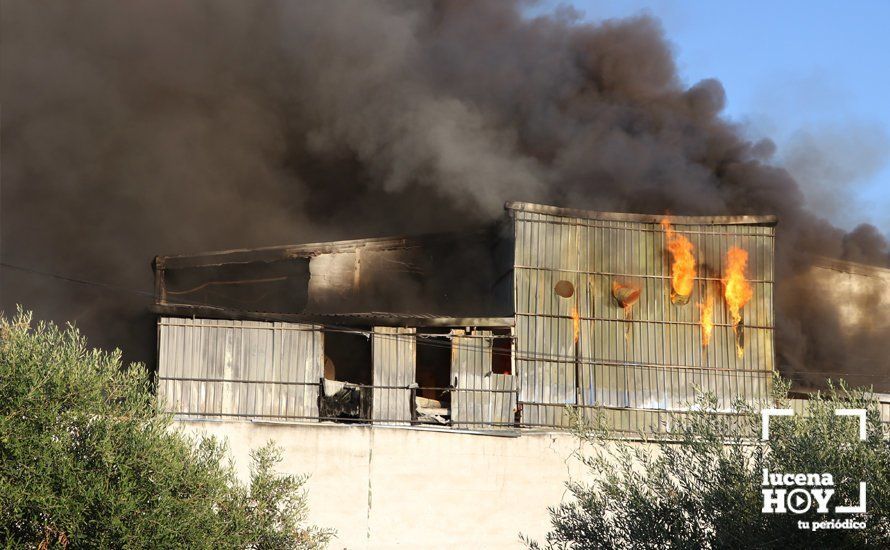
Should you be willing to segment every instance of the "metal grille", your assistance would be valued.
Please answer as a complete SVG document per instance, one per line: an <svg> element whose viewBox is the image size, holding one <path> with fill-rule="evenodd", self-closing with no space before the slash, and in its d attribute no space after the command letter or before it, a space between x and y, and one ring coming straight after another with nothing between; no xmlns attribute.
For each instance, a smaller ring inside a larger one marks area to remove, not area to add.
<svg viewBox="0 0 890 550"><path fill-rule="evenodd" d="M638 410L683 410L694 396L694 386L715 393L725 409L737 398L753 401L767 398L774 362L773 335L773 263L774 229L773 225L729 223L722 224L709 217L707 224L688 218L674 227L694 244L699 273L688 305L676 305L670 302L670 260L664 233L656 221L623 221L610 214L609 219L572 217L514 210L515 234L514 290L516 313L517 361L524 423L565 426L564 405L599 406ZM728 249L735 245L749 252L748 277L755 295L744 309L744 356L737 357L731 320L722 297L723 260ZM699 304L710 294L714 301L714 329L709 347L702 347ZM629 284L641 290L640 300L626 313L612 298L612 283ZM575 294L565 299L553 291L559 280L571 281ZM576 352L571 311L576 306L581 330Z"/></svg>
<svg viewBox="0 0 890 550"><path fill-rule="evenodd" d="M516 388L515 377L511 375L492 373L492 333L488 331L474 331L466 336L462 330L453 330L451 377L455 387L451 398L451 419L455 426L471 426L488 424L494 427L513 425L516 403Z"/></svg>
<svg viewBox="0 0 890 550"><path fill-rule="evenodd" d="M415 383L416 359L416 351L415 328L374 327L372 339L373 369L373 398L372 419L379 422L392 423L410 423L412 415L411 391L407 388Z"/></svg>
<svg viewBox="0 0 890 550"><path fill-rule="evenodd" d="M284 323L168 318L163 316L159 321L159 367L158 396L171 412L196 416L237 416L261 418L274 415L289 416L317 416L317 386L323 363L322 333L319 326Z"/></svg>

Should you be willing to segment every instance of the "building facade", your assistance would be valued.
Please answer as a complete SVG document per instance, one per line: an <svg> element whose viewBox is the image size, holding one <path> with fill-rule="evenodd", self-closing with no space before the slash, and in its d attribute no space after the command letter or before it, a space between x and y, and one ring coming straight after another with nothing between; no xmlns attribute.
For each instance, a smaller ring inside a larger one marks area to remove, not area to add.
<svg viewBox="0 0 890 550"><path fill-rule="evenodd" d="M239 475L249 477L250 451L273 439L284 450L283 472L309 475L310 521L338 530L332 548L523 548L520 533L540 541L551 527L547 508L567 498L565 481L589 481L578 439L564 429L575 414L603 420L617 434L659 437L705 392L714 396L718 410L730 415L739 401L755 405L768 398L774 364L773 251L775 220L770 217L671 217L672 230L687 240L696 268L687 296L674 291L675 258L661 216L593 212L509 202L503 220L479 231L459 234L367 239L156 258L156 312L158 316L158 393L184 431L228 439ZM807 275L839 312L850 303L887 303L890 271L825 260ZM736 322L725 298L729 250L745 251L744 275L751 292ZM854 332L862 321L850 307L841 329ZM880 395L882 419L890 421L890 396ZM646 453L654 443L642 439L633 443ZM804 402L793 398L790 405L802 412Z"/></svg>
<svg viewBox="0 0 890 550"><path fill-rule="evenodd" d="M673 416L689 409L701 392L715 395L719 409L730 413L736 400L752 403L768 399L774 363L773 264L775 218L769 217L669 217L673 230L690 242L697 268L690 292L679 301L672 297L672 256L662 216L592 212L525 203L508 203L502 221L475 233L403 238L382 238L156 258L155 262L159 340L158 395L180 416L440 426L448 429L495 430L567 426L572 411L591 417L601 415L616 432L664 432ZM752 293L742 310L743 321L735 324L723 299L725 263L730 247L746 252L745 276ZM708 343L703 338L705 314L711 328Z"/></svg>

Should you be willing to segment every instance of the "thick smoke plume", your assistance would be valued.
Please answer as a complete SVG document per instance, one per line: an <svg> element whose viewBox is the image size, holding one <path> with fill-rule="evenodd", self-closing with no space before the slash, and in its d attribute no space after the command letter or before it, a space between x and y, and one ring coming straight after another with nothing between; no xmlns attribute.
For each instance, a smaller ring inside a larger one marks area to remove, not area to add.
<svg viewBox="0 0 890 550"><path fill-rule="evenodd" d="M150 259L154 254L454 229L480 223L500 214L504 200L527 200L601 210L688 214L777 214L780 218L778 249L778 345L786 371L873 371L880 366L847 360L847 345L869 350L868 357L890 357L888 334L820 341L837 320L812 315L813 296L797 282L817 254L887 265L890 259L884 237L867 225L847 235L807 209L798 186L785 169L770 163L775 148L770 141L751 142L719 115L726 99L719 81L705 80L689 87L679 79L672 54L658 22L648 16L583 25L566 13L527 20L520 2L349 1L323 2L160 1L39 3L10 0L2 5L2 261L107 284L116 288L88 286L5 268L2 272L2 309L20 302L45 317L76 321L97 344L129 348L133 359L149 359L153 334L146 308L150 299L115 287L151 291Z"/></svg>

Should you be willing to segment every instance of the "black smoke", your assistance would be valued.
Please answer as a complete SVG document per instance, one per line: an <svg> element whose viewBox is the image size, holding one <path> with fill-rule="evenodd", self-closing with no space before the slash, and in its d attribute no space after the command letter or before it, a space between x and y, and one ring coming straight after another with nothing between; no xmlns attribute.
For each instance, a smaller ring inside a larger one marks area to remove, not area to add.
<svg viewBox="0 0 890 550"><path fill-rule="evenodd" d="M861 226L848 235L808 209L797 182L772 159L776 147L768 140L752 142L720 115L726 95L718 80L682 83L660 24L650 16L583 24L566 11L532 19L523 16L524 2L342 0L334 2L149 1L48 3L10 0L2 4L2 167L2 261L112 285L89 286L9 269L0 270L0 306L8 311L20 302L44 317L76 321L99 346L123 346L133 359L149 359L153 334L146 310L149 298L116 287L151 291L150 258L156 254L324 240L391 233L439 231L473 226L500 214L504 200L525 200L601 210L689 214L777 214L780 218L778 246L778 345L787 371L883 368L887 365L837 364L851 345L890 353L888 335L816 343L837 320L813 315L798 276L808 270L813 254L888 265L887 241L871 226Z"/></svg>

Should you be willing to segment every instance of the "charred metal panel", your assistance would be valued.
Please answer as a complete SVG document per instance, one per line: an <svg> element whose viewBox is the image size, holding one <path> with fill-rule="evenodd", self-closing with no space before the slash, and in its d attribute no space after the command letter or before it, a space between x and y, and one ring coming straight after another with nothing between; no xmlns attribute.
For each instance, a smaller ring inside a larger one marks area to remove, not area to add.
<svg viewBox="0 0 890 550"><path fill-rule="evenodd" d="M414 328L374 327L372 337L373 373L373 396L372 419L380 423L409 423L411 419L411 391L408 387L415 383L416 359L416 337Z"/></svg>
<svg viewBox="0 0 890 550"><path fill-rule="evenodd" d="M239 263L178 268L163 267L163 258L157 258L156 263L156 289L158 304L183 305L213 305L232 309L282 313L302 311L307 305L307 284L309 280L309 260L303 258L270 262Z"/></svg>
<svg viewBox="0 0 890 550"><path fill-rule="evenodd" d="M514 273L513 268L514 264L515 238L513 234L513 225L506 220L497 224L494 233L492 251L493 274L492 303L495 310L504 314L514 315Z"/></svg>
<svg viewBox="0 0 890 550"><path fill-rule="evenodd" d="M236 311L239 318L272 312L290 315L320 315L382 312L394 314L432 313L441 317L491 317L512 315L509 271L512 261L504 262L512 249L512 237L504 239L489 226L472 232L406 237L375 238L244 250L232 250L180 256L159 256L155 258L155 308L194 308L190 315L211 316L207 308ZM223 310L214 315L230 315Z"/></svg>
<svg viewBox="0 0 890 550"><path fill-rule="evenodd" d="M172 413L194 416L236 416L248 418L281 418L304 419L317 417L318 380L323 371L323 341L321 327L291 323L172 318L163 316L159 321L159 368L158 395Z"/></svg>
<svg viewBox="0 0 890 550"><path fill-rule="evenodd" d="M420 312L433 311L439 313L476 315L482 313L489 314L495 311L492 305L493 270L489 244L484 240L460 242L456 236L451 242L438 242L404 248L380 250L358 248L354 250L320 254L310 259L309 302L306 311L310 313L383 312Z"/></svg>
<svg viewBox="0 0 890 550"><path fill-rule="evenodd" d="M333 306L345 307L345 311L349 311L355 300L356 252L342 252L344 253L321 254L310 259L309 264L310 275L308 287L309 298L307 311L330 311Z"/></svg>
<svg viewBox="0 0 890 550"><path fill-rule="evenodd" d="M565 405L636 410L683 410L695 396L695 387L715 393L723 409L729 409L734 399L753 401L767 398L774 362L773 333L773 274L774 220L767 218L673 218L674 229L692 241L699 269L690 302L681 306L670 302L670 257L658 216L586 213L575 218L556 208L551 214L521 205L513 209L515 240L514 290L516 317L516 359L524 423L554 426L566 425ZM722 294L723 261L729 247L738 246L749 252L747 275L755 294L743 311L744 355L736 356L736 339ZM709 294L714 300L714 327L710 345L702 346L699 306ZM639 300L625 311L612 295L614 282L641 290ZM571 282L572 296L564 298L566 284L558 294L555 289L559 281ZM577 309L579 336L575 345L572 309ZM625 423L648 423L650 419L631 419Z"/></svg>
<svg viewBox="0 0 890 550"><path fill-rule="evenodd" d="M502 427L513 423L516 404L515 377L510 375L492 373L492 333L488 331L474 331L466 335L463 330L454 330L452 341L452 355L451 378L455 387L451 401L451 414L452 422L455 426L471 428L487 425L494 427Z"/></svg>
<svg viewBox="0 0 890 550"><path fill-rule="evenodd" d="M364 250L360 248L353 251L318 255L310 259L309 303L307 311L315 312L394 311L420 311L423 307L423 276L427 269L419 256L419 249L413 248L390 250Z"/></svg>

